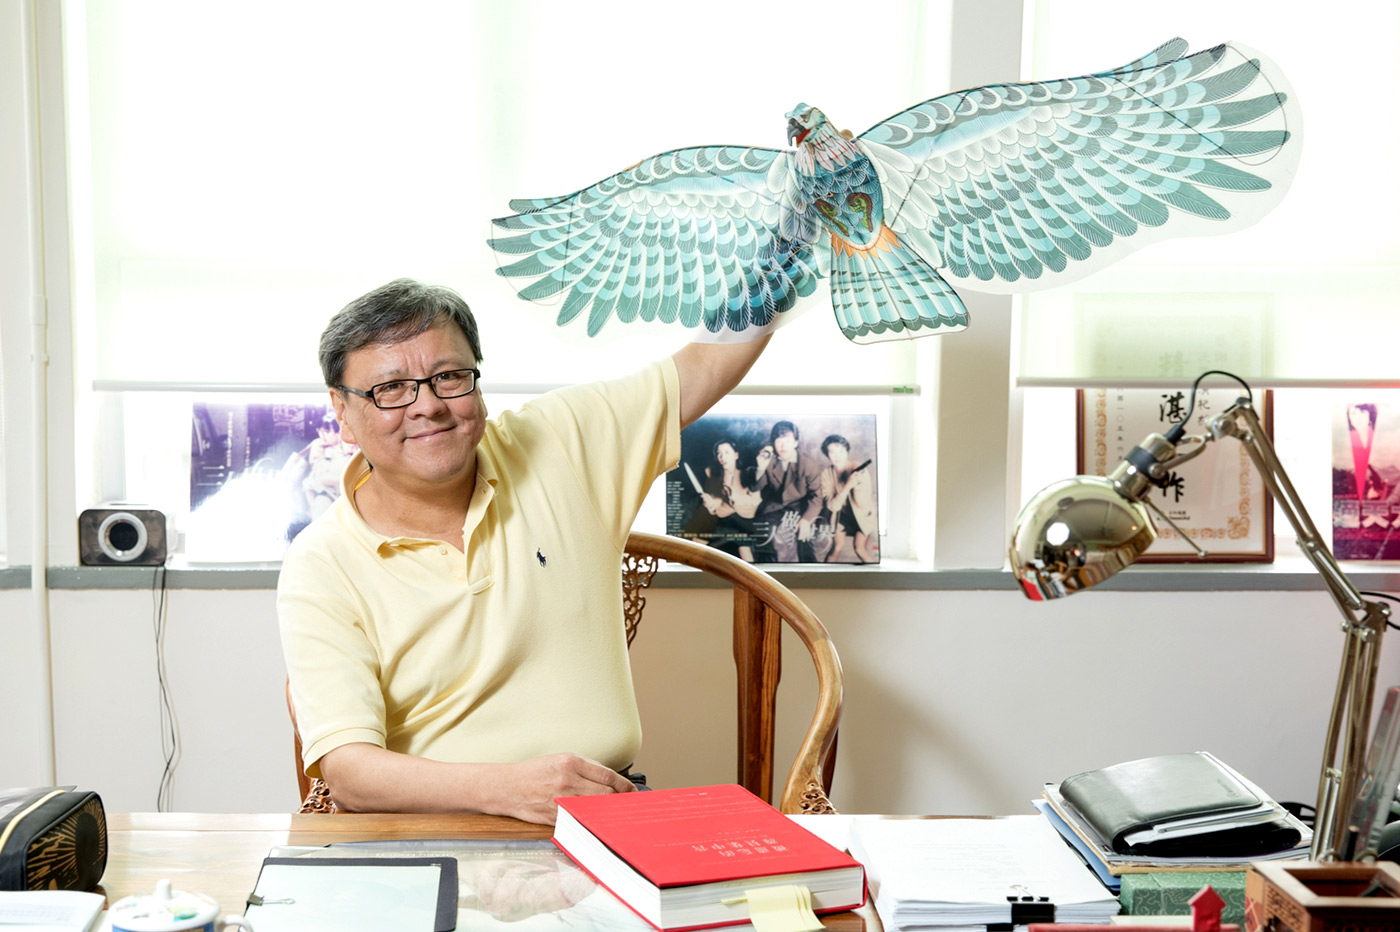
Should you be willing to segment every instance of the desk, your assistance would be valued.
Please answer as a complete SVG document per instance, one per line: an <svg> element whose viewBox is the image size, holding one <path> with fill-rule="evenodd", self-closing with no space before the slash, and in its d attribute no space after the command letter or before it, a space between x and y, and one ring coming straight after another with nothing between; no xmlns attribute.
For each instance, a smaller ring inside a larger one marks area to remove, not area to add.
<svg viewBox="0 0 1400 932"><path fill-rule="evenodd" d="M111 904L124 896L151 893L160 878L169 878L175 888L203 893L216 899L224 912L242 914L247 896L253 889L264 857L276 845L321 845L352 841L430 839L549 839L553 828L502 817L477 815L349 814L277 814L111 813L107 815L109 856L101 887ZM876 932L881 926L869 903L862 910L825 916L825 927L843 932Z"/></svg>

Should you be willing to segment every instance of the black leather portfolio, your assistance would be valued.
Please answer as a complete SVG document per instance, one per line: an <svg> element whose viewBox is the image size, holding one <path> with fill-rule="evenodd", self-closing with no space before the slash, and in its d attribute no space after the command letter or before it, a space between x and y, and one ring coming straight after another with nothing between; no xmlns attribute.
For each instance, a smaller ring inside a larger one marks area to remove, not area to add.
<svg viewBox="0 0 1400 932"><path fill-rule="evenodd" d="M1246 783L1235 771L1209 753L1200 751L1159 756L1131 761L1071 776L1060 783L1060 794L1118 853L1167 857L1236 856L1275 852L1297 844L1302 836L1275 801Z"/></svg>

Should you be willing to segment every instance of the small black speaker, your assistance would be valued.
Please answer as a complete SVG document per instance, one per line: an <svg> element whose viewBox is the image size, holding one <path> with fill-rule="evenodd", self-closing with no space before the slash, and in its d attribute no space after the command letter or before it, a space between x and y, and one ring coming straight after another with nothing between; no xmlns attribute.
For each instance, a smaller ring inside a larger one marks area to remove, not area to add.
<svg viewBox="0 0 1400 932"><path fill-rule="evenodd" d="M108 503L102 506L84 510L78 518L80 561L83 565L159 566L164 564L167 556L166 518L162 512L150 508L122 503Z"/></svg>

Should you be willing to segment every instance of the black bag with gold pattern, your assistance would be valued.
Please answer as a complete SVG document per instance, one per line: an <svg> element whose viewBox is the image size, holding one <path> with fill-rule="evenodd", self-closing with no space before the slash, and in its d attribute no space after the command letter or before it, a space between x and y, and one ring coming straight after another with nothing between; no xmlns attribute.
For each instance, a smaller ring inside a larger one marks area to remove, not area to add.
<svg viewBox="0 0 1400 932"><path fill-rule="evenodd" d="M93 890L99 882L105 868L108 848L105 813L98 793L67 787L0 789L0 890Z"/></svg>

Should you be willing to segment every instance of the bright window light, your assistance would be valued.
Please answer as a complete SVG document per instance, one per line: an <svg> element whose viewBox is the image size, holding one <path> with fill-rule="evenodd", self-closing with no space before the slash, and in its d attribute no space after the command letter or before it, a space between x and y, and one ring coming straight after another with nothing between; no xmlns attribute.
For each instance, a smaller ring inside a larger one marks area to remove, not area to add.
<svg viewBox="0 0 1400 932"><path fill-rule="evenodd" d="M789 25L739 0L717 0L704 10L621 0L606 8L533 0L379 3L253 0L234 9L172 0L69 0L66 10L79 381L104 390L80 398L79 432L98 436L91 465L79 464L79 506L117 497L146 501L175 515L179 532L199 532L188 509L190 388L320 385L314 348L327 319L350 299L395 277L409 276L458 288L483 327L483 387L559 384L621 374L681 346L684 333L639 333L599 342L553 323L558 308L523 302L497 272L490 218L509 214L511 198L569 194L665 149L716 143L784 147L786 111L805 100L856 132L948 87L950 3L881 2L885 39L863 61L861 78L783 52L756 70L754 50L777 41ZM846 386L918 386L928 370L926 340L856 347L840 336L823 287L779 334L746 381L749 385L812 386L816 398L737 399L751 410L873 412L880 422L882 510L889 521L886 556L909 552L913 468L884 474L928 426L928 395L840 395ZM811 0L801 12L811 22L840 23L850 10L834 0ZM247 560L267 550L246 541Z"/></svg>

